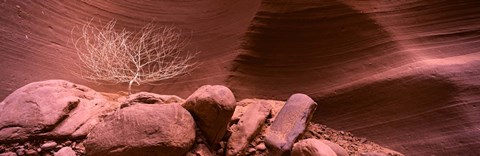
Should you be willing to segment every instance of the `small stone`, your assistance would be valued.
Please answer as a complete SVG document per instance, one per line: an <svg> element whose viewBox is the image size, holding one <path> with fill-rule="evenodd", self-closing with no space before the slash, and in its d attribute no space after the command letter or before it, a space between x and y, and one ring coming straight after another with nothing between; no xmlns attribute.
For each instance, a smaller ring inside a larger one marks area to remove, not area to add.
<svg viewBox="0 0 480 156"><path fill-rule="evenodd" d="M70 147L64 147L62 148L58 151L54 153L54 156L76 156L76 154L74 150Z"/></svg>
<svg viewBox="0 0 480 156"><path fill-rule="evenodd" d="M198 143L202 143L203 141L203 139L199 137L196 139L197 144Z"/></svg>
<svg viewBox="0 0 480 156"><path fill-rule="evenodd" d="M219 149L218 149L216 154L220 155L224 155L224 150L225 149L221 148Z"/></svg>
<svg viewBox="0 0 480 156"><path fill-rule="evenodd" d="M25 155L25 149L21 148L21 149L16 150L17 155Z"/></svg>
<svg viewBox="0 0 480 156"><path fill-rule="evenodd" d="M256 150L262 151L266 150L266 147L264 143L262 143L258 144L255 148L256 148Z"/></svg>
<svg viewBox="0 0 480 156"><path fill-rule="evenodd" d="M85 147L83 143L84 142L81 142L76 144L75 149L83 151L85 151Z"/></svg>
<svg viewBox="0 0 480 156"><path fill-rule="evenodd" d="M0 154L0 156L17 156L17 154L13 152L8 152Z"/></svg>
<svg viewBox="0 0 480 156"><path fill-rule="evenodd" d="M37 151L32 149L29 149L25 151L25 155L28 156L37 156L38 154L38 152Z"/></svg>
<svg viewBox="0 0 480 156"><path fill-rule="evenodd" d="M335 152L327 145L321 141L317 139L304 139L306 140L302 140L294 144L291 153L292 156L304 156L308 155L315 156L337 156Z"/></svg>
<svg viewBox="0 0 480 156"><path fill-rule="evenodd" d="M67 146L71 145L72 141L69 140L63 143L65 145L63 146Z"/></svg>
<svg viewBox="0 0 480 156"><path fill-rule="evenodd" d="M255 139L255 143L257 143L257 144L261 142L263 142L263 137L256 137Z"/></svg>
<svg viewBox="0 0 480 156"><path fill-rule="evenodd" d="M198 144L196 148L194 150L194 154L197 156L213 156L213 155L210 151L208 147L204 144Z"/></svg>
<svg viewBox="0 0 480 156"><path fill-rule="evenodd" d="M256 151L255 148L249 148L248 151L248 153L254 153Z"/></svg>
<svg viewBox="0 0 480 156"><path fill-rule="evenodd" d="M17 146L15 146L14 150L15 148L15 150L23 148L23 146L21 145Z"/></svg>
<svg viewBox="0 0 480 156"><path fill-rule="evenodd" d="M49 141L41 145L41 149L46 151L47 150L54 149L58 144L56 142L52 141Z"/></svg>
<svg viewBox="0 0 480 156"><path fill-rule="evenodd" d="M61 145L58 145L54 148L56 149L60 149L64 146L60 144Z"/></svg>

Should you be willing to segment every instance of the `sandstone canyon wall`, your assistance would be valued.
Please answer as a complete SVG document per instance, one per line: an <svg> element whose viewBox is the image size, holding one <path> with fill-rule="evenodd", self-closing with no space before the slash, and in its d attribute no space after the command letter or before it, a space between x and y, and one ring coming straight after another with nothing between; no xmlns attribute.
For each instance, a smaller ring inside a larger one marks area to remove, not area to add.
<svg viewBox="0 0 480 156"><path fill-rule="evenodd" d="M253 97L284 100L293 93L300 92L310 95L319 104L313 120L340 130L347 130L408 155L453 154L480 155L480 116L479 112L480 88L480 1L473 0L455 1L444 0L368 1L344 1L324 0L314 1L274 0L252 1L197 0L177 2L173 1L98 1L94 0L76 1L15 1L5 0L0 2L0 68L0 100L14 90L30 82L48 79L66 79L73 82L83 84L100 91L114 92L125 90L125 86L107 86L90 83L72 75L70 70L77 70L74 63L78 63L71 39L79 36L75 28L95 17L93 23L99 25L113 18L118 19L117 25L132 30L150 22L179 25L191 37L189 49L201 51L196 59L202 63L195 71L183 77L165 81L160 86L142 86L135 89L165 94L175 94L185 98L203 84L222 84L230 87L238 99Z"/></svg>

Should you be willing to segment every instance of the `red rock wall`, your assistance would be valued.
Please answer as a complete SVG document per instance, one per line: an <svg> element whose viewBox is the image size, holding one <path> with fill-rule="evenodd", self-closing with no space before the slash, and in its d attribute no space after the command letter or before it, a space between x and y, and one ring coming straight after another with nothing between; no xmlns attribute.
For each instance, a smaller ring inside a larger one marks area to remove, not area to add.
<svg viewBox="0 0 480 156"><path fill-rule="evenodd" d="M446 0L430 1L413 0L399 1L335 1L331 0L313 1L272 0L254 1L193 0L182 2L97 1L0 1L0 34L0 71L0 98L3 98L14 90L30 82L48 79L65 79L86 85L101 91L112 91L125 90L125 86L106 86L89 83L71 75L70 70L74 70L73 63L77 62L70 39L79 35L73 28L95 17L96 25L116 17L119 26L135 29L151 21L164 24L175 24L192 33L191 48L201 51L198 58L203 64L188 76L166 81L163 85L135 88L165 94L175 94L186 97L203 84L222 84L230 87L238 99L255 97L284 100L297 91L308 94L320 104L313 120L340 130L347 130L409 155L480 155L480 117L479 113L480 97L480 1L475 0L453 1Z"/></svg>
<svg viewBox="0 0 480 156"><path fill-rule="evenodd" d="M0 35L0 64L1 68L0 83L0 100L16 89L31 82L49 79L65 79L77 83L84 84L100 91L116 92L126 90L126 85L105 86L87 82L73 75L73 71L78 70L74 63L80 64L76 55L72 39L77 39L80 32L76 29L93 18L92 25L102 26L111 19L117 19L117 27L132 30L137 29L148 23L162 24L179 26L185 33L185 37L190 38L189 50L200 52L197 60L202 63L197 69L189 75L180 78L162 82L164 85L154 86L141 86L134 89L156 92L164 94L176 94L185 98L203 84L223 84L229 73L229 65L236 55L235 50L239 45L241 37L258 9L260 2L247 1L201 0L195 0L178 2L172 1L148 1L124 0L50 1L36 0L32 1L0 1L0 20L1 24Z"/></svg>

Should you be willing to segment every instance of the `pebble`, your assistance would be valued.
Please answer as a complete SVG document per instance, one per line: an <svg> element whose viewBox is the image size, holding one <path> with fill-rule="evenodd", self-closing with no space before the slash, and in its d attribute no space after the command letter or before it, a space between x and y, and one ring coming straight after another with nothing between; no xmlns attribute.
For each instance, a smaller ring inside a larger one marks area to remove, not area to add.
<svg viewBox="0 0 480 156"><path fill-rule="evenodd" d="M217 150L217 154L224 155L224 149L223 148L219 148L221 149Z"/></svg>
<svg viewBox="0 0 480 156"><path fill-rule="evenodd" d="M257 150L262 151L266 150L266 147L264 143L260 143L262 144L258 144L255 148Z"/></svg>
<svg viewBox="0 0 480 156"><path fill-rule="evenodd" d="M203 141L203 139L199 137L196 139L197 144L198 143L202 143Z"/></svg>
<svg viewBox="0 0 480 156"><path fill-rule="evenodd" d="M25 149L21 148L21 149L16 150L17 155L25 155Z"/></svg>
<svg viewBox="0 0 480 156"><path fill-rule="evenodd" d="M79 142L81 143L77 143L75 147L75 149L77 149L79 151L84 152L85 151L85 147L83 143L84 142Z"/></svg>
<svg viewBox="0 0 480 156"><path fill-rule="evenodd" d="M254 153L256 151L255 148L249 148L248 151L248 153Z"/></svg>
<svg viewBox="0 0 480 156"><path fill-rule="evenodd" d="M38 154L39 153L35 150L31 149L27 150L26 149L25 154L27 156L37 156Z"/></svg>
<svg viewBox="0 0 480 156"><path fill-rule="evenodd" d="M52 141L49 141L41 145L41 149L43 150L47 150L54 149L58 144L56 142Z"/></svg>
<svg viewBox="0 0 480 156"><path fill-rule="evenodd" d="M69 140L63 143L65 146L68 146L72 144L72 141Z"/></svg>

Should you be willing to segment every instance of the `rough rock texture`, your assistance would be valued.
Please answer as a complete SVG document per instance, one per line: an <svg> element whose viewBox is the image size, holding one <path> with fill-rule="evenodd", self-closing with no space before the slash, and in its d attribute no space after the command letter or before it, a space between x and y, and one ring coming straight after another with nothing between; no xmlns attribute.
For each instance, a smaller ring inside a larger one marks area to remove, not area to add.
<svg viewBox="0 0 480 156"><path fill-rule="evenodd" d="M304 139L306 140L301 140L294 144L291 155L294 156L337 156L335 152L326 144L319 140L315 139Z"/></svg>
<svg viewBox="0 0 480 156"><path fill-rule="evenodd" d="M106 115L119 106L114 102L108 101L100 94L84 86L74 84L67 81L59 80L49 80L29 84L17 90L8 96L5 100L0 103L0 142L12 140L22 140L34 137L75 137L86 136L88 132L100 119L102 115Z"/></svg>
<svg viewBox="0 0 480 156"><path fill-rule="evenodd" d="M211 146L215 147L217 143L221 140L227 131L227 127L230 120L235 110L236 106L236 101L234 96L230 89L224 86L214 85L216 86L206 85L196 90L193 94L189 96L183 105L192 115L195 119L196 123L205 136L206 136L207 140Z"/></svg>
<svg viewBox="0 0 480 156"><path fill-rule="evenodd" d="M54 156L76 156L76 154L74 150L70 147L64 147L62 148L58 151L54 153Z"/></svg>
<svg viewBox="0 0 480 156"><path fill-rule="evenodd" d="M338 149L338 146L346 150L347 154L345 155L353 155L357 156L363 153L374 152L379 153L383 153L390 156L404 156L403 154L393 150L389 149L371 141L366 138L355 136L351 132L341 131L335 130L324 125L319 124L315 123L310 123L307 129L304 133L298 140L313 139L319 139L325 143L337 153L344 155L345 153L339 151L343 151L342 149ZM332 146L331 144L332 143L337 144ZM330 144L326 141L332 142Z"/></svg>
<svg viewBox="0 0 480 156"><path fill-rule="evenodd" d="M185 154L193 144L195 139L195 124L192 116L180 104L136 104L117 111L113 114L105 118L103 122L97 124L87 137L85 146L87 154L92 156L99 155L105 156L112 155L151 155L168 156Z"/></svg>
<svg viewBox="0 0 480 156"><path fill-rule="evenodd" d="M94 17L93 25L99 26L116 17L119 28L137 29L149 22L178 25L186 32L191 32L189 49L199 50L198 59L202 64L187 76L169 80L158 86L145 86L135 89L176 95L185 98L198 87L205 84L221 84L230 87L239 99L256 97L269 99L284 100L294 92L304 92L327 107L317 112L316 122L326 124L336 129L350 131L409 155L461 155L465 153L480 155L480 145L478 129L479 71L480 33L480 0L450 1L446 0L358 1L324 0L320 1L302 0L272 0L254 1L218 0L186 1L130 1L126 0L104 1L45 1L41 0L19 1L5 0L0 2L0 68L0 99L3 99L17 88L34 81L59 78L86 85L100 91L112 91L125 90L126 86L104 86L88 83L73 75L68 69L76 67L74 63L79 63L70 40L79 37L79 32L71 30ZM366 91L377 91L369 95L364 95ZM458 89L448 89L448 86L459 86ZM407 92L423 90L412 95Z"/></svg>
<svg viewBox="0 0 480 156"><path fill-rule="evenodd" d="M271 153L275 155L281 155L290 152L293 145L299 136L303 133L307 126L313 113L318 105L308 96L304 94L298 93L291 96L287 101L281 110L277 115L272 124L267 131L265 138L265 142Z"/></svg>
<svg viewBox="0 0 480 156"><path fill-rule="evenodd" d="M234 115L232 118L236 123L234 125L230 126L230 130L231 134L228 140L227 145L227 155L234 156L245 150L248 145L257 135L260 131L262 127L265 123L267 117L270 113L272 106L268 103L261 101L251 103L241 102L243 101L237 103L237 107L236 107ZM239 106L243 104L247 105Z"/></svg>

